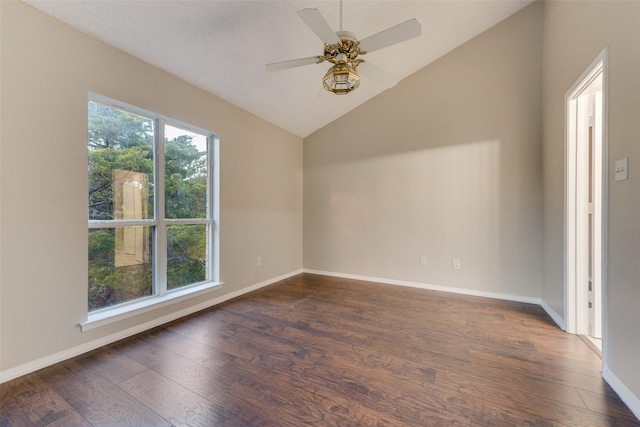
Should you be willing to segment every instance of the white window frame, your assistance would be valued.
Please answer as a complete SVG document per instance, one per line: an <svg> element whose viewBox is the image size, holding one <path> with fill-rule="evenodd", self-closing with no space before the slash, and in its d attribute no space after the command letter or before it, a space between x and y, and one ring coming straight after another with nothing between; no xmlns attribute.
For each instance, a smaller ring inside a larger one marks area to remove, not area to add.
<svg viewBox="0 0 640 427"><path fill-rule="evenodd" d="M154 124L154 219L128 220L88 220L88 229L115 228L133 226L155 227L153 242L153 295L144 297L87 312L87 321L80 323L81 330L86 331L109 324L187 299L211 290L222 288L219 277L219 169L217 160L219 156L219 138L217 134L140 108L129 105L95 93L89 93L88 100L153 120ZM207 187L207 218L165 219L164 190L164 133L165 125L171 126L202 135L207 137L207 161L209 181ZM205 281L184 286L171 290L167 289L167 245L166 238L168 225L208 225L208 242L207 277Z"/></svg>

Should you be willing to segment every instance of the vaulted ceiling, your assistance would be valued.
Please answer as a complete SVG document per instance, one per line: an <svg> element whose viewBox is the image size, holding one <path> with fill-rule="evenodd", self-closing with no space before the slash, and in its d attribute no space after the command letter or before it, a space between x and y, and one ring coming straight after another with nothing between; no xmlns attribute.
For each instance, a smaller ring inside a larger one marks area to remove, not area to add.
<svg viewBox="0 0 640 427"><path fill-rule="evenodd" d="M375 81L363 77L359 88L347 95L337 96L323 90L320 81L331 64L315 64L273 73L267 72L264 65L268 63L323 54L323 43L297 15L297 11L306 8L317 8L334 30L340 29L340 2L332 0L192 1L46 0L24 0L29 4L92 36L164 70L237 106L302 137L322 127L388 88ZM343 29L351 31L360 39L415 17L422 25L422 36L367 54L365 59L402 80L529 4L531 0L466 1L450 0L433 1L385 0L344 0L342 8Z"/></svg>

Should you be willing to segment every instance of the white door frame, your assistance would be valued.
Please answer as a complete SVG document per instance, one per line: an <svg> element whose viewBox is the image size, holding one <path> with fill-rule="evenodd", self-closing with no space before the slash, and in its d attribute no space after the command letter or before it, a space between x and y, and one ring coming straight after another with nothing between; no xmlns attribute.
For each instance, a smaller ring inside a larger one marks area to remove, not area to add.
<svg viewBox="0 0 640 427"><path fill-rule="evenodd" d="M600 281L602 298L603 361L606 353L607 295L606 279L607 275L607 233L608 143L608 50L606 47L590 65L565 95L565 120L566 126L565 149L565 263L564 275L565 287L565 328L567 332L585 334L580 321L586 314L582 303L584 295L578 292L580 280L584 282L585 258L582 252L589 241L584 241L584 234L578 231L585 226L583 218L587 206L584 199L580 194L585 194L582 190L583 180L578 179L580 173L584 173L584 152L578 146L583 126L579 126L580 119L578 115L580 96L598 75L602 75L602 94L601 165L595 165L601 167L601 182L595 184L601 185L600 210L601 216L593 219L601 225L599 234L601 252L600 263L594 267L594 273Z"/></svg>

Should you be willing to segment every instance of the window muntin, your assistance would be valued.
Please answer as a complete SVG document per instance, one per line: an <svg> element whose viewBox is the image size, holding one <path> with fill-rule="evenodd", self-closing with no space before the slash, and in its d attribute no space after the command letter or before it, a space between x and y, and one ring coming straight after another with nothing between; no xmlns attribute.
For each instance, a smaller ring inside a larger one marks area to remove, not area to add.
<svg viewBox="0 0 640 427"><path fill-rule="evenodd" d="M137 114L91 99L88 106L88 154L89 192L88 196L89 224L89 312L146 298L162 296L174 290L215 280L213 256L214 241L213 200L213 152L214 136L202 131L190 129L149 113Z"/></svg>
<svg viewBox="0 0 640 427"><path fill-rule="evenodd" d="M145 297L153 294L153 247L152 243L154 227L114 227L114 228L89 229L89 277L88 284L89 290L88 305L90 311L115 304Z"/></svg>
<svg viewBox="0 0 640 427"><path fill-rule="evenodd" d="M167 288L170 290L196 283L205 281L207 277L207 258L206 243L208 232L208 225L183 224L185 225L172 225L167 228Z"/></svg>
<svg viewBox="0 0 640 427"><path fill-rule="evenodd" d="M153 120L105 105L90 101L88 113L89 220L146 219L153 218L153 191L148 191L148 185L153 183L154 176L153 137L154 130ZM137 210L131 211L134 206L127 203L132 191L136 191L135 199L129 201L138 203Z"/></svg>
<svg viewBox="0 0 640 427"><path fill-rule="evenodd" d="M164 130L165 140L164 144L165 174L165 200L165 218L207 218L207 138L202 135L180 129L166 124Z"/></svg>

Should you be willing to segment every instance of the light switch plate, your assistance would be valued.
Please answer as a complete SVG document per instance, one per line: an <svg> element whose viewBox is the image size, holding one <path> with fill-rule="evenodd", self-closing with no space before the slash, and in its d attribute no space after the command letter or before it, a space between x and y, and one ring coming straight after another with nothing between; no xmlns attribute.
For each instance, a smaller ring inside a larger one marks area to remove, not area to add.
<svg viewBox="0 0 640 427"><path fill-rule="evenodd" d="M629 157L625 157L625 158L615 161L615 181L620 181L629 179L628 178Z"/></svg>

